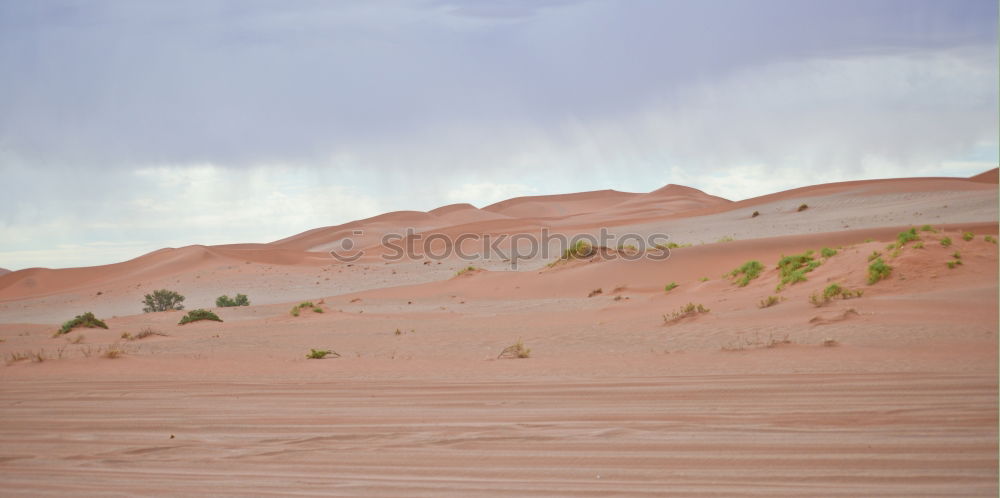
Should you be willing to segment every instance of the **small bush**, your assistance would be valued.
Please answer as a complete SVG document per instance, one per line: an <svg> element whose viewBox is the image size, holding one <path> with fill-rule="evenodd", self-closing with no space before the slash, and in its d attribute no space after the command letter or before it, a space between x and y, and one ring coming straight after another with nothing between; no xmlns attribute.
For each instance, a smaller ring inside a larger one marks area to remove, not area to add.
<svg viewBox="0 0 1000 498"><path fill-rule="evenodd" d="M143 311L147 313L154 312L158 312L170 310L183 310L184 306L181 304L186 298L175 291L165 289L156 290L151 294L145 294L143 304L145 304Z"/></svg>
<svg viewBox="0 0 1000 498"><path fill-rule="evenodd" d="M140 340L148 337L155 336L167 336L167 334L149 327L146 327L139 332L133 335L127 333L123 334L123 338L130 340ZM128 335L126 338L126 334Z"/></svg>
<svg viewBox="0 0 1000 498"><path fill-rule="evenodd" d="M474 272L478 270L478 268L471 265L467 267L460 270L456 273L456 276L460 276L462 275L470 272Z"/></svg>
<svg viewBox="0 0 1000 498"><path fill-rule="evenodd" d="M718 240L717 242L721 243L725 243L732 242L735 240L732 236L727 235L719 239Z"/></svg>
<svg viewBox="0 0 1000 498"><path fill-rule="evenodd" d="M584 240L579 240L564 251L561 259L566 260L587 258L596 254L596 250L591 244Z"/></svg>
<svg viewBox="0 0 1000 498"><path fill-rule="evenodd" d="M116 359L121 357L126 354L126 350L119 343L115 343L109 346L101 355L103 357L109 359Z"/></svg>
<svg viewBox="0 0 1000 498"><path fill-rule="evenodd" d="M997 244L997 240L993 237L990 235L985 235L984 238L985 241L990 243Z"/></svg>
<svg viewBox="0 0 1000 498"><path fill-rule="evenodd" d="M340 357L341 355L331 350L321 350L311 349L310 352L306 356L307 359L323 359L329 356L336 358Z"/></svg>
<svg viewBox="0 0 1000 498"><path fill-rule="evenodd" d="M759 211L754 210L751 216L753 218L760 216L758 215L760 215Z"/></svg>
<svg viewBox="0 0 1000 498"><path fill-rule="evenodd" d="M758 261L752 260L745 263L728 274L727 275L732 278L736 278L735 284L740 287L744 287L749 284L750 281L759 277L760 273L764 270L764 265Z"/></svg>
<svg viewBox="0 0 1000 498"><path fill-rule="evenodd" d="M503 349L498 356L497 359L507 358L510 359L522 359L530 357L531 350L525 346L521 340L519 339L516 343Z"/></svg>
<svg viewBox="0 0 1000 498"><path fill-rule="evenodd" d="M224 321L214 313L210 311L202 309L190 310L180 321L178 325L183 325L189 323L202 320L208 320L221 322Z"/></svg>
<svg viewBox="0 0 1000 498"><path fill-rule="evenodd" d="M919 229L924 232L930 232L935 233L938 231L935 229L930 225L925 224Z"/></svg>
<svg viewBox="0 0 1000 498"><path fill-rule="evenodd" d="M961 260L952 260L952 261L945 262L949 269L953 269L958 266L963 264Z"/></svg>
<svg viewBox="0 0 1000 498"><path fill-rule="evenodd" d="M881 257L881 253L877 251L873 251L873 253L868 256L868 262L871 262Z"/></svg>
<svg viewBox="0 0 1000 498"><path fill-rule="evenodd" d="M74 319L65 322L57 332L56 335L61 335L70 332L72 329L81 327L88 328L99 328L108 329L106 323L99 319L91 312L87 312L81 315L77 315Z"/></svg>
<svg viewBox="0 0 1000 498"><path fill-rule="evenodd" d="M844 299L851 299L863 296L863 290L850 290L838 284L834 283L825 288L822 293L815 293L809 296L809 301L815 306L822 306L837 298Z"/></svg>
<svg viewBox="0 0 1000 498"><path fill-rule="evenodd" d="M952 245L952 241L949 237L945 237L941 239L940 244L944 247L948 247Z"/></svg>
<svg viewBox="0 0 1000 498"><path fill-rule="evenodd" d="M808 205L803 203L797 208L797 212L801 212L806 210L810 207Z"/></svg>
<svg viewBox="0 0 1000 498"><path fill-rule="evenodd" d="M868 284L871 285L890 276L892 271L892 267L886 264L881 258L877 258L868 266Z"/></svg>
<svg viewBox="0 0 1000 498"><path fill-rule="evenodd" d="M230 298L226 295L221 296L216 299L216 307L228 307L249 306L250 302L247 296L243 294L236 294L235 298Z"/></svg>
<svg viewBox="0 0 1000 498"><path fill-rule="evenodd" d="M808 280L804 275L810 272L822 264L813 257L813 251L810 250L803 253L787 256L783 256L779 261L777 266L780 271L780 282L776 289L781 290L784 286Z"/></svg>
<svg viewBox="0 0 1000 498"><path fill-rule="evenodd" d="M701 282L705 282L709 280L709 277L702 277L699 279Z"/></svg>
<svg viewBox="0 0 1000 498"><path fill-rule="evenodd" d="M912 228L897 235L897 247L902 247L908 242L920 240L916 228Z"/></svg>
<svg viewBox="0 0 1000 498"><path fill-rule="evenodd" d="M665 291L668 292L679 286L680 285L675 282L671 282L665 286Z"/></svg>
<svg viewBox="0 0 1000 498"><path fill-rule="evenodd" d="M917 249L924 249L924 243L923 241L919 241L914 244L913 244L912 248Z"/></svg>
<svg viewBox="0 0 1000 498"><path fill-rule="evenodd" d="M323 313L323 309L310 301L306 301L294 306L290 311L291 316L299 317L301 309L311 308L313 312L318 313Z"/></svg>
<svg viewBox="0 0 1000 498"><path fill-rule="evenodd" d="M669 316L665 314L663 316L664 323L667 324L673 323L688 317L710 312L710 310L701 304L688 303L688 304L681 307L676 311L672 312Z"/></svg>
<svg viewBox="0 0 1000 498"><path fill-rule="evenodd" d="M970 241L974 239L975 235L973 232L964 232L962 237L964 241Z"/></svg>
<svg viewBox="0 0 1000 498"><path fill-rule="evenodd" d="M820 253L823 258L829 258L836 255L838 253L837 250L831 248L825 247L821 249Z"/></svg>
<svg viewBox="0 0 1000 498"><path fill-rule="evenodd" d="M770 307L775 305L779 303L781 299L779 296L773 295L761 300L758 306L761 309Z"/></svg>
<svg viewBox="0 0 1000 498"><path fill-rule="evenodd" d="M589 298L599 295L603 293L603 290L600 288L592 290L588 295L588 299Z"/></svg>

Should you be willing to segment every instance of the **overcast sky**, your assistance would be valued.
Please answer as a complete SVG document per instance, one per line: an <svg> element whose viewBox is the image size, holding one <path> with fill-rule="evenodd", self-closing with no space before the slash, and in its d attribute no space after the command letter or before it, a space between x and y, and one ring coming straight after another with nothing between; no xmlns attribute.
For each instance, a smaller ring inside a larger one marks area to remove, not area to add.
<svg viewBox="0 0 1000 498"><path fill-rule="evenodd" d="M736 200L803 185L850 179L908 176L968 176L996 166L998 159L997 1L937 0L483 1L112 1L0 0L0 268L76 266L117 262L166 246L270 241L310 229L401 209L428 210L448 203L469 202L480 207L510 196L610 189L645 192L676 182Z"/></svg>

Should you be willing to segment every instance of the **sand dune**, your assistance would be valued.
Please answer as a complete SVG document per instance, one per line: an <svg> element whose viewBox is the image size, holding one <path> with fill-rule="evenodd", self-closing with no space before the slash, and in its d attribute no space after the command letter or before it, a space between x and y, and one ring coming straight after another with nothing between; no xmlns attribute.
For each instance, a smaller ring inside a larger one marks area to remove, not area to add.
<svg viewBox="0 0 1000 498"><path fill-rule="evenodd" d="M997 174L995 170L969 179L928 178L865 181L813 186L735 202L674 184L646 194L605 191L512 199L480 209L461 203L425 212L398 212L306 232L276 242L162 249L122 263L88 268L30 269L0 275L0 435L0 485L6 494L286 494L446 496L514 495L853 496L996 496L998 477L998 339ZM609 248L608 255L557 262L558 254L533 258L513 272L502 258L429 260L419 249L412 260L382 261L381 236L409 228L430 235L557 233L664 233L691 246L674 249L666 260L611 258L632 250ZM141 313L141 295L161 287L187 295L187 309L210 308L225 321L178 324L183 312ZM811 249L817 265L797 282L783 284L779 260ZM52 336L60 323L91 310L109 325ZM349 236L369 253L355 262L336 262L325 252ZM730 272L752 259L763 263L759 276L740 286ZM249 294L251 307L214 308L217 295ZM501 351L519 340L532 351L528 359L497 359ZM870 284L869 265L877 256L892 268L883 280ZM338 358L305 359L310 349L333 349ZM321 310L290 314L292 305L308 300ZM898 236L913 226L919 239L897 245ZM833 283L853 293L821 299ZM134 339L143 328L163 334ZM705 312L682 313L689 302Z"/></svg>

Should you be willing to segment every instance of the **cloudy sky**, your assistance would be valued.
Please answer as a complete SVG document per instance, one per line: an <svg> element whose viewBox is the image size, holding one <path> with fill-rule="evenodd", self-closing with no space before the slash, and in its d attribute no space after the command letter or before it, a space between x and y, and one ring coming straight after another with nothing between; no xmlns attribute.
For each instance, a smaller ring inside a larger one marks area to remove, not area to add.
<svg viewBox="0 0 1000 498"><path fill-rule="evenodd" d="M469 202L480 207L508 197L612 188L639 192L678 182L735 200L827 181L900 176L969 176L998 163L997 1L993 0L707 0L251 1L116 1L0 0L0 268L77 266L118 262L164 246L271 241L308 229L402 209L428 210L448 203Z"/></svg>

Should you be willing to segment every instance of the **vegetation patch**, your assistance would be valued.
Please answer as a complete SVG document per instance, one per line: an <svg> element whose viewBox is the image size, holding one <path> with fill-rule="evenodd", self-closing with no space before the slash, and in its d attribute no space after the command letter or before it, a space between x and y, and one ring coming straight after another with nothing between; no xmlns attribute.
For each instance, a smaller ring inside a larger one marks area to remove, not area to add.
<svg viewBox="0 0 1000 498"><path fill-rule="evenodd" d="M78 315L73 319L66 322L62 325L55 335L62 335L67 333L76 328L98 328L109 329L105 322L95 317L95 315L91 312L87 312L81 315Z"/></svg>
<svg viewBox="0 0 1000 498"><path fill-rule="evenodd" d="M664 314L663 316L664 324L670 324L675 323L686 318L710 312L710 309L700 304L688 303L668 315Z"/></svg>
<svg viewBox="0 0 1000 498"><path fill-rule="evenodd" d="M250 304L248 297L244 294L236 294L235 298L231 298L226 295L221 296L216 299L216 307L230 307L249 306Z"/></svg>
<svg viewBox="0 0 1000 498"><path fill-rule="evenodd" d="M291 316L299 317L301 310L306 309L310 309L316 313L323 313L323 309L310 301L305 301L307 302L302 302L294 306L290 311Z"/></svg>
<svg viewBox="0 0 1000 498"><path fill-rule="evenodd" d="M181 304L186 298L173 290L161 289L145 295L143 303L145 306L142 310L147 313L174 310L183 310L184 306Z"/></svg>
<svg viewBox="0 0 1000 498"><path fill-rule="evenodd" d="M516 343L503 349L498 356L497 359L521 359L530 358L531 350L525 346L521 340L519 339Z"/></svg>
<svg viewBox="0 0 1000 498"><path fill-rule="evenodd" d="M952 241L950 237L945 237L941 239L940 244L944 247L948 247L952 245Z"/></svg>
<svg viewBox="0 0 1000 498"><path fill-rule="evenodd" d="M310 349L310 352L306 356L307 359L323 359L329 356L334 358L338 358L342 355L334 351L330 350L324 350Z"/></svg>
<svg viewBox="0 0 1000 498"><path fill-rule="evenodd" d="M752 218L756 218L756 217L760 216L760 215L759 211L754 210L751 216Z"/></svg>
<svg viewBox="0 0 1000 498"><path fill-rule="evenodd" d="M953 269L958 266L963 264L962 262L960 253L956 251L952 256L954 259L946 263L949 269Z"/></svg>
<svg viewBox="0 0 1000 498"><path fill-rule="evenodd" d="M877 258L868 266L868 284L872 285L890 276L892 272L892 267L887 264L881 258Z"/></svg>
<svg viewBox="0 0 1000 498"><path fill-rule="evenodd" d="M822 293L815 293L811 295L809 299L812 304L817 307L822 306L830 302L834 299L849 299L861 297L865 291L858 289L852 290L835 283L824 289Z"/></svg>
<svg viewBox="0 0 1000 498"><path fill-rule="evenodd" d="M659 250L692 247L692 243L687 243L681 244L674 242L669 242L665 244L656 244L654 247Z"/></svg>
<svg viewBox="0 0 1000 498"><path fill-rule="evenodd" d="M588 295L588 299L589 298L599 295L603 293L603 290L600 288L592 290Z"/></svg>
<svg viewBox="0 0 1000 498"><path fill-rule="evenodd" d="M161 331L146 327L139 332L134 335L127 332L122 334L121 338L132 341L145 339L145 338L153 336L168 336Z"/></svg>
<svg viewBox="0 0 1000 498"><path fill-rule="evenodd" d="M460 270L456 273L456 276L460 276L471 272L475 272L479 270L479 268L470 265Z"/></svg>
<svg viewBox="0 0 1000 498"><path fill-rule="evenodd" d="M868 262L871 262L881 257L883 255L878 251L874 251L867 258Z"/></svg>
<svg viewBox="0 0 1000 498"><path fill-rule="evenodd" d="M903 232L902 232L897 235L897 240L896 247L902 247L909 242L916 241L920 240L918 233L917 235L917 230L915 227Z"/></svg>
<svg viewBox="0 0 1000 498"><path fill-rule="evenodd" d="M808 205L803 203L797 208L797 212L801 212L806 210L810 207Z"/></svg>
<svg viewBox="0 0 1000 498"><path fill-rule="evenodd" d="M813 257L813 251L809 250L803 253L789 256L783 256L778 263L778 268L780 271L780 282L777 287L779 291L786 285L794 284L798 282L807 281L805 274L810 272L822 264Z"/></svg>
<svg viewBox="0 0 1000 498"><path fill-rule="evenodd" d="M762 299L758 305L758 308L767 308L778 304L783 299L776 295L771 295L766 298Z"/></svg>
<svg viewBox="0 0 1000 498"><path fill-rule="evenodd" d="M749 284L750 281L759 277L760 273L764 270L764 265L758 261L754 260L750 260L726 275L731 278L736 279L734 282L738 287L744 287Z"/></svg>
<svg viewBox="0 0 1000 498"><path fill-rule="evenodd" d="M996 238L995 238L990 235L985 235L984 238L985 241L990 243L997 244L997 242Z"/></svg>
<svg viewBox="0 0 1000 498"><path fill-rule="evenodd" d="M671 282L665 286L665 291L668 292L679 286L680 285L675 282Z"/></svg>
<svg viewBox="0 0 1000 498"><path fill-rule="evenodd" d="M974 239L975 235L973 232L964 232L962 237L964 241L970 241Z"/></svg>
<svg viewBox="0 0 1000 498"><path fill-rule="evenodd" d="M821 249L820 253L823 258L829 258L834 256L839 252L836 250L831 248L825 247Z"/></svg>
<svg viewBox="0 0 1000 498"><path fill-rule="evenodd" d="M207 320L222 322L224 321L214 313L204 309L190 310L180 321L178 325L182 325L196 321Z"/></svg>
<svg viewBox="0 0 1000 498"><path fill-rule="evenodd" d="M937 230L935 229L930 225L924 224L920 229L920 231L925 232L937 233Z"/></svg>

